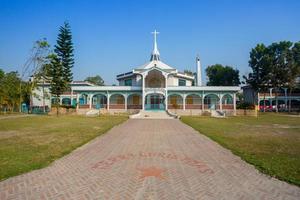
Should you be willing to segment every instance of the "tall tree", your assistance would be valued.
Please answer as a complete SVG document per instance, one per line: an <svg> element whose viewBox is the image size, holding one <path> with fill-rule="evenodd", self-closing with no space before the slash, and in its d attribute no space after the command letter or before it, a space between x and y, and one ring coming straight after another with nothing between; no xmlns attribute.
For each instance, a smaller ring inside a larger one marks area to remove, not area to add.
<svg viewBox="0 0 300 200"><path fill-rule="evenodd" d="M95 76L88 77L84 80L87 81L96 85L100 86L104 86L104 81L101 76L97 75Z"/></svg>
<svg viewBox="0 0 300 200"><path fill-rule="evenodd" d="M65 22L63 26L61 26L59 30L59 34L57 39L57 43L55 46L55 52L62 65L63 69L63 79L66 81L67 85L72 82L73 78L72 67L73 69L74 63L74 59L73 50L74 52L73 46L71 30L70 26L68 22Z"/></svg>
<svg viewBox="0 0 300 200"><path fill-rule="evenodd" d="M207 85L212 86L238 86L240 83L239 74L239 70L235 69L232 68L234 67L228 66L224 66L220 64L216 64L214 65L208 66L206 69L206 73L209 79Z"/></svg>
<svg viewBox="0 0 300 200"><path fill-rule="evenodd" d="M49 55L49 57L50 62L49 67L47 71L47 76L50 77L50 91L53 96L54 96L56 109L57 109L57 116L59 113L59 101L61 94L65 91L67 86L65 85L67 84L64 78L63 71L64 69L62 64L60 60L57 56L56 54Z"/></svg>
<svg viewBox="0 0 300 200"><path fill-rule="evenodd" d="M268 48L263 44L258 44L256 47L251 50L250 55L249 65L253 72L249 73L248 77L244 76L244 80L245 79L247 84L248 84L252 87L254 91L259 92L263 92L264 96L264 112L266 107L265 102L265 93L267 89L270 85L270 74L271 70L270 66L271 60L268 54Z"/></svg>
<svg viewBox="0 0 300 200"><path fill-rule="evenodd" d="M276 112L278 112L278 91L285 86L288 81L289 73L290 70L292 65L293 59L291 52L291 48L293 44L292 42L288 41L282 41L278 43L273 43L268 47L271 60L271 65L270 78L271 84L275 91Z"/></svg>
<svg viewBox="0 0 300 200"><path fill-rule="evenodd" d="M27 60L22 69L21 77L22 81L25 77L26 79L26 74L28 74L33 77L32 81L28 83L23 83L20 88L23 95L20 96L20 103L22 99L26 101L27 104L30 103L30 97L31 95L38 96L40 95L34 94L32 92L34 88L37 88L38 83L42 83L42 89L43 109L45 113L45 98L45 94L44 85L47 80L46 74L47 74L45 66L47 66L47 65L49 61L48 57L50 53L50 46L46 39L44 37L44 39L36 41L33 48L32 47L31 55ZM29 94L24 94L27 92ZM29 96L29 100L28 102L28 98ZM20 110L21 112L21 107Z"/></svg>
<svg viewBox="0 0 300 200"><path fill-rule="evenodd" d="M294 44L291 51L290 52L290 56L288 56L289 60L288 61L288 69L286 74L287 78L287 86L289 89L289 94L290 98L292 94L292 91L296 88L298 83L296 79L300 77L300 42L296 42L298 43L294 43ZM289 97L289 103L288 110L290 113L291 109L291 97L290 99Z"/></svg>

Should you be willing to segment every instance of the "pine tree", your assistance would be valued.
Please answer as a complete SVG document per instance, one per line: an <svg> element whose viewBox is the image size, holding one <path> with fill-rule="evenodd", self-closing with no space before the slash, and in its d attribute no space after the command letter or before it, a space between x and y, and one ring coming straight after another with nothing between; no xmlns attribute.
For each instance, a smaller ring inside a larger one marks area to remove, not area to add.
<svg viewBox="0 0 300 200"><path fill-rule="evenodd" d="M67 84L64 78L63 70L64 70L63 66L59 58L54 54L53 54L49 56L50 63L47 72L47 76L50 77L50 91L51 93L54 97L56 101L55 103L57 110L57 116L59 113L59 99L61 94L66 90L66 86Z"/></svg>
<svg viewBox="0 0 300 200"><path fill-rule="evenodd" d="M62 64L63 70L63 78L68 86L73 80L72 66L73 67L74 66L73 51L73 47L71 30L69 25L66 21L63 26L60 27L59 33L57 41L57 45L55 45L55 50L54 50Z"/></svg>

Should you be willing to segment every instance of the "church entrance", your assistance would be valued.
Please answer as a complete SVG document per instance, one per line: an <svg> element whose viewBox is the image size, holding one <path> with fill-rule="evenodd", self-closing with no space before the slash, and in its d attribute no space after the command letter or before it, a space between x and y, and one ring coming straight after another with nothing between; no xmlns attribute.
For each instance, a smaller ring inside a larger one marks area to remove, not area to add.
<svg viewBox="0 0 300 200"><path fill-rule="evenodd" d="M145 101L145 109L148 110L165 110L165 97L161 94L150 94L146 96Z"/></svg>

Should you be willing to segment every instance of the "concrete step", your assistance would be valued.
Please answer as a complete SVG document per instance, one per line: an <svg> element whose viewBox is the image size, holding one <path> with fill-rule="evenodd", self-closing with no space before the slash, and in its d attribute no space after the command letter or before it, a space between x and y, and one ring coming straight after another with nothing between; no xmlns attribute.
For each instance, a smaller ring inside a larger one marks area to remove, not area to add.
<svg viewBox="0 0 300 200"><path fill-rule="evenodd" d="M145 111L141 110L138 114L132 115L131 114L130 118L137 119L175 119L175 117L170 115L165 111L164 110L162 111Z"/></svg>

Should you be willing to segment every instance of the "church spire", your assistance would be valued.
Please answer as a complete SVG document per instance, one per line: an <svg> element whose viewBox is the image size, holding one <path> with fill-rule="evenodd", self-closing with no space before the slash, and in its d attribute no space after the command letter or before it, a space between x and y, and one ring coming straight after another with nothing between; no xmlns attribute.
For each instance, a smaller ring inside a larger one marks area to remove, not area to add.
<svg viewBox="0 0 300 200"><path fill-rule="evenodd" d="M151 33L154 35L154 45L150 60L151 61L160 60L160 55L157 47L157 43L156 39L157 35L158 34L160 33L155 30L155 31Z"/></svg>

